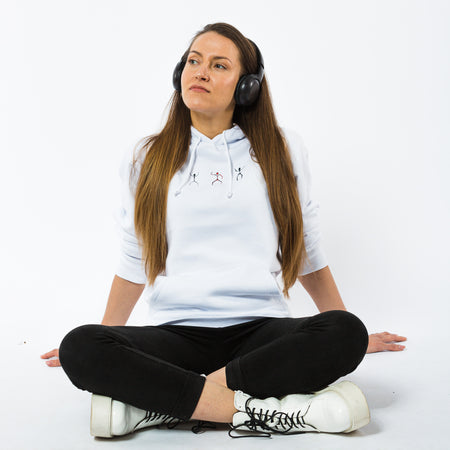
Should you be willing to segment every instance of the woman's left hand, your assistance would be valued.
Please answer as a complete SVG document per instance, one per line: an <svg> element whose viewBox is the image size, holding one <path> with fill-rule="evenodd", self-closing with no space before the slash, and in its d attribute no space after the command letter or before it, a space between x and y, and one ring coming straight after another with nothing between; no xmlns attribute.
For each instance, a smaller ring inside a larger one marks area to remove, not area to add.
<svg viewBox="0 0 450 450"><path fill-rule="evenodd" d="M399 335L386 332L380 333L369 334L369 340L368 347L366 353L372 353L384 351L400 351L404 350L405 346L403 345L396 344L396 342L402 342L407 340L407 338Z"/></svg>

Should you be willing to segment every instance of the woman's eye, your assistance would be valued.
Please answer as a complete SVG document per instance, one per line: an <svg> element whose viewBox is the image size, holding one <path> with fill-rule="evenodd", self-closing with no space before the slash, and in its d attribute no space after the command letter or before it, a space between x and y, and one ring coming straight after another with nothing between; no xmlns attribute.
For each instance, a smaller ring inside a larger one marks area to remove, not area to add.
<svg viewBox="0 0 450 450"><path fill-rule="evenodd" d="M197 60L193 59L188 59L187 62L190 65L197 65L200 63ZM215 67L222 70L226 70L227 68L223 65L219 63L216 63L214 67Z"/></svg>

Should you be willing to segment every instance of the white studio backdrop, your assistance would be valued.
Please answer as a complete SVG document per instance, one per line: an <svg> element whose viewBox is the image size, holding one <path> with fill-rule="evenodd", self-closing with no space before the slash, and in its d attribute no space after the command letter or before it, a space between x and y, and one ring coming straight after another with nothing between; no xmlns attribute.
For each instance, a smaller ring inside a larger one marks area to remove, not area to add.
<svg viewBox="0 0 450 450"><path fill-rule="evenodd" d="M315 197L320 201L323 236L330 264L348 309L360 316L372 332L386 329L413 337L433 330L437 338L449 337L445 322L449 314L449 206L450 88L449 31L450 1L331 1L226 1L205 3L108 0L81 0L0 1L0 100L1 284L1 344L17 344L28 340L57 346L64 334L77 325L101 321L117 259L119 246L113 216L119 200L118 167L123 154L142 137L159 130L172 89L172 71L194 33L210 22L230 22L258 44L264 57L267 75L280 125L298 130L310 151ZM292 309L297 316L313 313L316 309L300 286L293 288ZM141 324L145 322L146 305L138 303L129 324Z"/></svg>

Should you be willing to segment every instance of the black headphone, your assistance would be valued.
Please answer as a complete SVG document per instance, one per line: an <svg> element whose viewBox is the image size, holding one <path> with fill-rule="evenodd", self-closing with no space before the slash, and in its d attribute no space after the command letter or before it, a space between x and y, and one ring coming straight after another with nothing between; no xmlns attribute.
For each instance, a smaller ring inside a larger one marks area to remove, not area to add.
<svg viewBox="0 0 450 450"><path fill-rule="evenodd" d="M258 64L258 74L248 74L241 76L236 86L234 96L236 105L243 106L249 106L255 102L259 95L264 74L264 63L262 55L258 47L253 41L249 40L254 46L256 51ZM186 59L182 58L177 64L173 73L173 86L176 91L181 92L181 78L182 72L186 63Z"/></svg>

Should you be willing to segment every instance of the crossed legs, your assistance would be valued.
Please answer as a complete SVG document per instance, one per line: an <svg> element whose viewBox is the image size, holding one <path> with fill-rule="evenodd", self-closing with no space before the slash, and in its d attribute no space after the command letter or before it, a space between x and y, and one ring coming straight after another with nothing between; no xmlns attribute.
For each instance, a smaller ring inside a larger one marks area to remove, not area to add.
<svg viewBox="0 0 450 450"><path fill-rule="evenodd" d="M216 330L207 330L196 327L105 327L98 325L86 325L73 330L64 339L60 348L60 360L65 371L74 384L81 389L111 397L139 408L172 415L183 420L194 419L218 422L230 422L236 410L233 402L235 390L241 390L258 398L277 397L293 393L307 393L322 389L342 376L354 370L363 358L367 347L367 332L360 320L350 313L339 311L331 311L308 318L298 319L265 319ZM222 355L217 354L218 344L222 344ZM206 340L204 332L211 333ZM201 373L208 374L205 380Z"/></svg>

